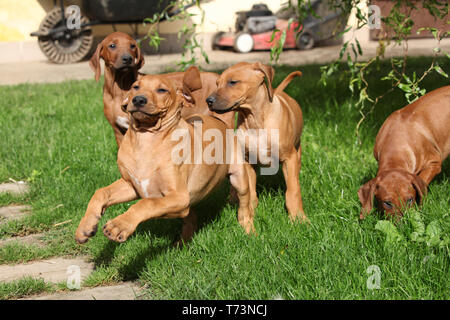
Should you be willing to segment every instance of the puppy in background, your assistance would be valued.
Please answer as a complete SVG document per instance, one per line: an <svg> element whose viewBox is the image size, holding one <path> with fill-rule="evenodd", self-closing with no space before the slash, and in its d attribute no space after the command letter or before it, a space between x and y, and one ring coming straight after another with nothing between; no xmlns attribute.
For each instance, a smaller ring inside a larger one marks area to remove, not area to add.
<svg viewBox="0 0 450 320"><path fill-rule="evenodd" d="M116 141L119 147L129 126L128 115L122 110L121 105L132 85L135 81L141 78L144 74L137 72L145 63L143 55L135 40L127 34L120 32L114 32L106 37L98 46L90 61L90 66L95 73L95 80L99 81L101 74L100 58L104 60L105 64L104 76L105 80L103 90L104 114L113 129ZM216 82L219 75L211 72L201 72L196 68L188 76L192 77L192 81L200 81L195 90L189 92L194 102L181 111L182 117L186 118L191 115L196 114L215 116L225 122L230 129L233 125L233 114L214 115L209 109L205 100L217 87ZM183 84L185 72L174 72L161 75L171 81L175 81L179 86ZM195 77L191 75L195 73Z"/></svg>
<svg viewBox="0 0 450 320"><path fill-rule="evenodd" d="M129 126L127 114L121 110L121 105L132 85L139 77L138 71L145 63L143 55L135 40L127 34L122 32L114 32L107 36L102 42L98 44L97 48L89 63L95 74L96 81L99 81L101 74L100 58L105 62L104 74L103 99L105 117L113 128L116 141L119 147L122 141L124 135Z"/></svg>
<svg viewBox="0 0 450 320"><path fill-rule="evenodd" d="M450 85L430 92L413 103L392 113L386 120L377 135L374 148L374 156L378 163L378 169L377 176L366 183L359 189L358 194L362 207L360 215L361 220L372 211L375 197L378 209L387 215L401 217L405 208L410 207L415 203L421 204L423 199L427 192L427 186L440 171L442 163L450 153Z"/></svg>

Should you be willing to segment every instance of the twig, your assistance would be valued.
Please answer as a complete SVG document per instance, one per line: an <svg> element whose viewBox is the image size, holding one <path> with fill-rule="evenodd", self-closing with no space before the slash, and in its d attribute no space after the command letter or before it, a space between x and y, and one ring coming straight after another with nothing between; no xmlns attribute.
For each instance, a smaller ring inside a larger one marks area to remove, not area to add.
<svg viewBox="0 0 450 320"><path fill-rule="evenodd" d="M54 226L54 227L66 224L71 222L73 220L71 219L69 220L52 225Z"/></svg>

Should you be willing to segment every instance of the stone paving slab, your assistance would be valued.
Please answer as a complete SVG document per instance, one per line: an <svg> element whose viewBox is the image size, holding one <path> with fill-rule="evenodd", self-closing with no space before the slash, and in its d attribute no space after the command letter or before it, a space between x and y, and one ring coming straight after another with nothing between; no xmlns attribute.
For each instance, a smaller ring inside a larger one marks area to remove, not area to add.
<svg viewBox="0 0 450 320"><path fill-rule="evenodd" d="M0 247L14 243L27 244L33 244L42 247L44 246L43 241L40 239L42 238L44 234L40 233L41 234L33 234L21 237L14 237L1 240L0 241Z"/></svg>
<svg viewBox="0 0 450 320"><path fill-rule="evenodd" d="M66 281L70 275L68 272L68 267L74 265L80 267L81 282L94 270L94 263L87 262L83 256L71 259L59 258L55 258L22 264L12 265L0 265L0 282L8 282L20 279L24 277L42 278L44 281L57 283Z"/></svg>
<svg viewBox="0 0 450 320"><path fill-rule="evenodd" d="M0 184L0 193L10 193L14 195L22 195L28 192L29 192L29 187L27 183L22 181L20 181L16 182L4 183Z"/></svg>
<svg viewBox="0 0 450 320"><path fill-rule="evenodd" d="M139 298L140 290L136 285L130 282L126 282L118 285L110 286L98 287L67 292L47 295L42 295L29 297L19 300L134 300Z"/></svg>
<svg viewBox="0 0 450 320"><path fill-rule="evenodd" d="M14 206L10 206L0 207L0 222L5 219L9 221L19 219L29 214L31 210L31 206L27 205L12 205Z"/></svg>
<svg viewBox="0 0 450 320"><path fill-rule="evenodd" d="M52 83L70 80L94 79L94 72L90 69L88 61L65 65L53 64L47 60L30 62L0 63L0 85L10 85L22 83ZM321 64L330 62L339 57L340 46L315 47L311 50L286 50L281 54L280 63L287 65L301 65L315 63ZM217 51L207 51L211 64L206 64L200 59L200 66L207 70L214 70L223 69L241 61L269 63L270 57L270 51L258 51L245 54L219 50ZM145 64L140 71L144 73L156 73L167 72L167 67L173 67L181 58L181 54L145 55ZM408 41L408 56L432 56L434 47L438 46L434 39L413 39ZM364 54L361 60L366 60L376 55L377 41L371 41L363 46ZM399 56L403 54L400 46L391 46L386 49L385 57ZM442 39L440 47L447 52L450 52L450 39Z"/></svg>

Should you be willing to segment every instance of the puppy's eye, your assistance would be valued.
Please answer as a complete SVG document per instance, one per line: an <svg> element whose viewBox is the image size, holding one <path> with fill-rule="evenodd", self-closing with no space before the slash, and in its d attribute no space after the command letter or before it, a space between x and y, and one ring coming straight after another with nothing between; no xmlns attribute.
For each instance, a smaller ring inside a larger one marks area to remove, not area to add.
<svg viewBox="0 0 450 320"><path fill-rule="evenodd" d="M383 204L383 206L387 209L392 209L393 207L392 203L388 201L384 201Z"/></svg>
<svg viewBox="0 0 450 320"><path fill-rule="evenodd" d="M116 48L116 45L113 43L109 45L109 48L114 49Z"/></svg>
<svg viewBox="0 0 450 320"><path fill-rule="evenodd" d="M156 90L158 94L159 93L165 93L169 91L163 88L160 88Z"/></svg>
<svg viewBox="0 0 450 320"><path fill-rule="evenodd" d="M138 87L140 86L137 85L133 86L134 91L135 90L138 90L140 88Z"/></svg>
<svg viewBox="0 0 450 320"><path fill-rule="evenodd" d="M233 86L237 84L238 83L240 82L236 80L230 80L228 83L229 86Z"/></svg>
<svg viewBox="0 0 450 320"><path fill-rule="evenodd" d="M135 44L131 44L130 47L132 49L133 49L137 46Z"/></svg>

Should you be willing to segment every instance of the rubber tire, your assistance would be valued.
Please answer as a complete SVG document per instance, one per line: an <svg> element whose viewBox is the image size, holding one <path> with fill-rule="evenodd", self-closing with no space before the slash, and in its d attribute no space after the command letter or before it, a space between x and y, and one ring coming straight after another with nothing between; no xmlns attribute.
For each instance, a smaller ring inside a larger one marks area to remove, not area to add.
<svg viewBox="0 0 450 320"><path fill-rule="evenodd" d="M94 39L91 27L88 26L78 31L77 37L73 38L68 42L64 42L59 39L56 39L49 36L42 36L38 37L38 43L41 50L46 56L51 61L58 64L65 64L78 62L86 58L92 51ZM61 18L61 8L55 7L49 12L41 23L39 28L39 32L45 34L62 23ZM90 22L87 18L82 15L80 20L82 24Z"/></svg>
<svg viewBox="0 0 450 320"><path fill-rule="evenodd" d="M315 44L314 36L308 31L304 31L298 36L297 43L297 48L301 50L309 50L313 48Z"/></svg>
<svg viewBox="0 0 450 320"><path fill-rule="evenodd" d="M251 52L254 46L254 42L252 37L249 33L245 32L240 32L236 34L236 35L234 43L234 50L237 52L242 53L246 53ZM243 36L248 37L250 37L252 42L251 47L248 51L248 49L243 49L238 47L238 39Z"/></svg>

